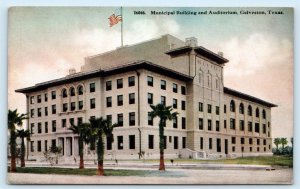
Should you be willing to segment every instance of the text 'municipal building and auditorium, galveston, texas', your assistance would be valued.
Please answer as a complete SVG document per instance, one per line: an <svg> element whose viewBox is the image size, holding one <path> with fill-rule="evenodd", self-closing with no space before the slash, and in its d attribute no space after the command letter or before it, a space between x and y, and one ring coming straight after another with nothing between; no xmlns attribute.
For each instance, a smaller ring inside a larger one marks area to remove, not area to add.
<svg viewBox="0 0 300 189"><path fill-rule="evenodd" d="M64 161L72 160L79 155L78 144L78 136L68 129L72 123L88 122L91 117L104 117L119 125L114 130L114 143L110 137L105 139L106 159L138 159L140 151L145 153L144 157L150 159L159 158L159 145L158 118L152 120L148 113L151 111L150 104L162 103L168 106L173 106L174 110L179 113L177 119L167 122L165 129L165 158L215 158L264 155L272 155L271 120L271 108L277 106L263 100L224 86L223 70L228 60L224 58L222 53L215 53L197 44L197 39L193 37L187 38L185 42L170 35L164 35L162 37L133 45L120 47L115 50L85 58L85 63L81 68L80 72L70 69L69 74L65 77L37 84L31 87L16 90L16 92L24 93L27 99L28 127L33 133L29 146L29 159L42 160L44 150L49 149L51 145L62 146ZM85 159L94 159L94 152L89 150L89 145L85 145Z"/></svg>

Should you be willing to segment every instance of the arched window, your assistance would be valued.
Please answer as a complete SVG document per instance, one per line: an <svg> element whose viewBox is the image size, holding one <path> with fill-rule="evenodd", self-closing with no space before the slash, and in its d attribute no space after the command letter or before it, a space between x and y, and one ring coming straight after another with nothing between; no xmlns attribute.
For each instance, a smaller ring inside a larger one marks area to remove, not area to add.
<svg viewBox="0 0 300 189"><path fill-rule="evenodd" d="M239 113L242 114L244 114L244 107L243 103L240 103L239 109Z"/></svg>
<svg viewBox="0 0 300 189"><path fill-rule="evenodd" d="M75 89L76 88L72 87L70 89L70 96L75 96Z"/></svg>
<svg viewBox="0 0 300 189"><path fill-rule="evenodd" d="M252 108L250 104L248 107L248 116L252 116Z"/></svg>
<svg viewBox="0 0 300 189"><path fill-rule="evenodd" d="M266 113L264 109L263 109L262 113L263 119L266 119Z"/></svg>
<svg viewBox="0 0 300 189"><path fill-rule="evenodd" d="M83 95L83 86L81 85L79 85L77 89L78 93L78 95Z"/></svg>
<svg viewBox="0 0 300 189"><path fill-rule="evenodd" d="M68 96L67 94L67 90L65 88L63 89L62 90L62 97L64 98Z"/></svg>
<svg viewBox="0 0 300 189"><path fill-rule="evenodd" d="M231 100L230 105L230 110L231 112L235 112L235 104L233 100Z"/></svg>
<svg viewBox="0 0 300 189"><path fill-rule="evenodd" d="M259 112L259 108L256 108L256 117L257 117L261 116L259 115L260 113Z"/></svg>

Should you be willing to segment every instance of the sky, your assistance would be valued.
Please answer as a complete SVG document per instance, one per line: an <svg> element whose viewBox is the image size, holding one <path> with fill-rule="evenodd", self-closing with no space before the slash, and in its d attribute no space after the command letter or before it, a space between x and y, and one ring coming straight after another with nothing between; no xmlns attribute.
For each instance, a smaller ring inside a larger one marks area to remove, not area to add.
<svg viewBox="0 0 300 189"><path fill-rule="evenodd" d="M225 86L260 98L278 105L278 107L272 109L272 137L292 137L293 133L293 39L293 9L266 8L153 8L124 7L123 12L123 28L124 44L128 45L159 37L165 34L170 34L182 40L188 37L194 37L198 38L198 44L215 52L222 51L229 62L224 67L224 78ZM108 18L118 7L99 8L95 7L74 8L42 7L10 8L8 23L8 109L17 109L24 114L26 110L26 102L25 95L13 92L14 90L34 85L34 84L66 76L70 68L76 68L77 72L84 63L84 57L93 55L114 49L120 46L120 24L109 27ZM150 15L151 10L158 11L215 11L219 10L226 11L266 11L270 10L283 12L283 15L241 15ZM134 11L145 11L145 15L134 14Z"/></svg>

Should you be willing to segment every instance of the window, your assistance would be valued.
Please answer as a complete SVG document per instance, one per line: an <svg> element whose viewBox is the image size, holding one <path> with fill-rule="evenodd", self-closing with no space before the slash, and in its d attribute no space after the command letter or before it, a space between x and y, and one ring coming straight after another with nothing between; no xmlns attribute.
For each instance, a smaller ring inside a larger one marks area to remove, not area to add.
<svg viewBox="0 0 300 189"><path fill-rule="evenodd" d="M266 119L266 111L263 109L262 113L263 119Z"/></svg>
<svg viewBox="0 0 300 189"><path fill-rule="evenodd" d="M178 128L178 118L176 117L174 118L173 119L173 128Z"/></svg>
<svg viewBox="0 0 300 189"><path fill-rule="evenodd" d="M263 132L265 135L266 131L266 124L263 124Z"/></svg>
<svg viewBox="0 0 300 189"><path fill-rule="evenodd" d="M44 101L47 102L48 100L48 94L46 92L44 95Z"/></svg>
<svg viewBox="0 0 300 189"><path fill-rule="evenodd" d="M178 137L176 136L174 136L174 149L178 149Z"/></svg>
<svg viewBox="0 0 300 189"><path fill-rule="evenodd" d="M81 85L79 85L77 89L78 91L78 95L83 95L83 86Z"/></svg>
<svg viewBox="0 0 300 189"><path fill-rule="evenodd" d="M209 104L207 104L207 109L208 113L211 113L212 111L212 106Z"/></svg>
<svg viewBox="0 0 300 189"><path fill-rule="evenodd" d="M257 139L257 145L260 145L260 139Z"/></svg>
<svg viewBox="0 0 300 189"><path fill-rule="evenodd" d="M123 88L123 79L117 79L117 89Z"/></svg>
<svg viewBox="0 0 300 189"><path fill-rule="evenodd" d="M186 102L185 101L181 101L181 108L182 110L186 110Z"/></svg>
<svg viewBox="0 0 300 189"><path fill-rule="evenodd" d="M31 152L34 152L34 141L30 141L30 146Z"/></svg>
<svg viewBox="0 0 300 189"><path fill-rule="evenodd" d="M90 83L90 93L91 93L95 92L96 88L95 90L95 83Z"/></svg>
<svg viewBox="0 0 300 189"><path fill-rule="evenodd" d="M162 90L166 90L166 81L165 80L161 80L161 88Z"/></svg>
<svg viewBox="0 0 300 189"><path fill-rule="evenodd" d="M81 110L83 109L83 101L78 101L78 109Z"/></svg>
<svg viewBox="0 0 300 189"><path fill-rule="evenodd" d="M134 86L135 86L135 77L133 76L129 77L128 78L128 85L129 87Z"/></svg>
<svg viewBox="0 0 300 189"><path fill-rule="evenodd" d="M49 141L45 140L44 143L44 150L47 151L48 150L48 146L47 142Z"/></svg>
<svg viewBox="0 0 300 189"><path fill-rule="evenodd" d="M75 96L75 89L76 88L72 87L70 89L70 96Z"/></svg>
<svg viewBox="0 0 300 189"><path fill-rule="evenodd" d="M135 93L130 93L129 96L129 104L135 104Z"/></svg>
<svg viewBox="0 0 300 189"><path fill-rule="evenodd" d="M77 119L77 123L78 125L83 123L83 118L82 117L78 117Z"/></svg>
<svg viewBox="0 0 300 189"><path fill-rule="evenodd" d="M90 99L90 109L95 109L96 106L95 102L95 98L91 98L93 99Z"/></svg>
<svg viewBox="0 0 300 189"><path fill-rule="evenodd" d="M266 145L266 139L263 140L263 145Z"/></svg>
<svg viewBox="0 0 300 189"><path fill-rule="evenodd" d="M135 112L130 112L129 115L129 126L134 126L135 124Z"/></svg>
<svg viewBox="0 0 300 189"><path fill-rule="evenodd" d="M52 123L52 132L56 132L56 120L53 120Z"/></svg>
<svg viewBox="0 0 300 189"><path fill-rule="evenodd" d="M235 119L231 118L230 119L230 129L236 130L235 129Z"/></svg>
<svg viewBox="0 0 300 189"><path fill-rule="evenodd" d="M129 135L129 149L135 149L135 135Z"/></svg>
<svg viewBox="0 0 300 189"><path fill-rule="evenodd" d="M42 133L42 125L39 121L38 126L38 133Z"/></svg>
<svg viewBox="0 0 300 189"><path fill-rule="evenodd" d="M148 125L153 125L153 120L150 114L150 112L148 112Z"/></svg>
<svg viewBox="0 0 300 189"><path fill-rule="evenodd" d="M106 81L106 91L108 91L112 90L112 81Z"/></svg>
<svg viewBox="0 0 300 189"><path fill-rule="evenodd" d="M52 100L56 99L56 91L51 91L51 96Z"/></svg>
<svg viewBox="0 0 300 189"><path fill-rule="evenodd" d="M30 99L30 104L34 104L34 96L31 96Z"/></svg>
<svg viewBox="0 0 300 189"><path fill-rule="evenodd" d="M70 106L72 107L70 107L71 111L74 111L76 107L76 106L75 102L71 102Z"/></svg>
<svg viewBox="0 0 300 189"><path fill-rule="evenodd" d="M178 89L177 84L173 83L173 92L176 93L178 92Z"/></svg>
<svg viewBox="0 0 300 189"><path fill-rule="evenodd" d="M261 151L260 150L259 146L258 148L257 146L257 152Z"/></svg>
<svg viewBox="0 0 300 189"><path fill-rule="evenodd" d="M216 89L220 88L219 87L219 81L220 80L216 79Z"/></svg>
<svg viewBox="0 0 300 189"><path fill-rule="evenodd" d="M112 107L112 97L106 97L106 107Z"/></svg>
<svg viewBox="0 0 300 189"><path fill-rule="evenodd" d="M31 109L30 112L30 117L33 118L34 116L34 109Z"/></svg>
<svg viewBox="0 0 300 189"><path fill-rule="evenodd" d="M228 128L227 127L227 120L224 120L224 129Z"/></svg>
<svg viewBox="0 0 300 189"><path fill-rule="evenodd" d="M256 108L256 117L257 117L261 116L259 114L259 108Z"/></svg>
<svg viewBox="0 0 300 189"><path fill-rule="evenodd" d="M233 100L231 100L230 105L230 110L231 112L235 112L235 104Z"/></svg>
<svg viewBox="0 0 300 189"><path fill-rule="evenodd" d="M112 150L112 141L113 141L111 136L107 136L106 139L107 143L106 141L106 146L107 150Z"/></svg>
<svg viewBox="0 0 300 189"><path fill-rule="evenodd" d="M51 142L51 146L56 147L56 139L53 139Z"/></svg>
<svg viewBox="0 0 300 189"><path fill-rule="evenodd" d="M251 138L249 138L249 144L252 145L253 143L253 139Z"/></svg>
<svg viewBox="0 0 300 189"><path fill-rule="evenodd" d="M252 132L252 122L248 121L248 131L251 132Z"/></svg>
<svg viewBox="0 0 300 189"><path fill-rule="evenodd" d="M70 118L69 121L70 125L74 125L75 123L74 122L74 118Z"/></svg>
<svg viewBox="0 0 300 189"><path fill-rule="evenodd" d="M220 111L219 110L219 106L216 106L216 115L219 115Z"/></svg>
<svg viewBox="0 0 300 189"><path fill-rule="evenodd" d="M148 93L148 104L153 104L153 94L152 93Z"/></svg>
<svg viewBox="0 0 300 189"><path fill-rule="evenodd" d="M41 117L42 112L41 114L41 108L36 109L38 110L37 113L38 113L38 117Z"/></svg>
<svg viewBox="0 0 300 189"><path fill-rule="evenodd" d="M66 104L65 102L63 105L63 112L67 112L68 106L67 102Z"/></svg>
<svg viewBox="0 0 300 189"><path fill-rule="evenodd" d="M182 137L182 148L186 148L186 137Z"/></svg>
<svg viewBox="0 0 300 189"><path fill-rule="evenodd" d="M244 114L244 107L243 103L240 103L239 109L239 113L242 114Z"/></svg>
<svg viewBox="0 0 300 189"><path fill-rule="evenodd" d="M216 131L220 131L220 126L218 125L220 125L218 120L217 122L216 120Z"/></svg>
<svg viewBox="0 0 300 189"><path fill-rule="evenodd" d="M211 131L212 130L212 126L210 118L208 121L208 131Z"/></svg>
<svg viewBox="0 0 300 189"><path fill-rule="evenodd" d="M48 122L45 122L45 133L48 133Z"/></svg>
<svg viewBox="0 0 300 189"><path fill-rule="evenodd" d="M32 135L33 133L34 135L34 123L31 123L30 131Z"/></svg>
<svg viewBox="0 0 300 189"><path fill-rule="evenodd" d="M56 105L52 105L52 114L56 114Z"/></svg>
<svg viewBox="0 0 300 189"><path fill-rule="evenodd" d="M248 116L252 116L252 108L249 104L247 112Z"/></svg>
<svg viewBox="0 0 300 189"><path fill-rule="evenodd" d="M172 143L172 136L169 136L169 143Z"/></svg>
<svg viewBox="0 0 300 189"><path fill-rule="evenodd" d="M173 99L173 108L176 109L177 109L177 99Z"/></svg>
<svg viewBox="0 0 300 189"><path fill-rule="evenodd" d="M228 112L227 111L227 108L225 104L224 106L224 113Z"/></svg>
<svg viewBox="0 0 300 189"><path fill-rule="evenodd" d="M147 76L147 82L148 86L153 86L153 77L149 76Z"/></svg>
<svg viewBox="0 0 300 189"><path fill-rule="evenodd" d="M203 118L199 118L199 130L203 130Z"/></svg>
<svg viewBox="0 0 300 189"><path fill-rule="evenodd" d="M209 149L212 149L212 145L213 147L212 142L213 142L211 137L210 139L209 137Z"/></svg>
<svg viewBox="0 0 300 189"><path fill-rule="evenodd" d="M38 146L37 149L38 152L41 152L41 141L37 141Z"/></svg>
<svg viewBox="0 0 300 189"><path fill-rule="evenodd" d="M182 117L182 129L186 129L186 118L184 117Z"/></svg>
<svg viewBox="0 0 300 189"><path fill-rule="evenodd" d="M62 89L62 97L65 98L69 95L67 95L67 91L64 87L64 89Z"/></svg>
<svg viewBox="0 0 300 189"><path fill-rule="evenodd" d="M65 128L67 125L67 120L66 119L62 119L62 128Z"/></svg>
<svg viewBox="0 0 300 189"><path fill-rule="evenodd" d="M204 145L203 141L203 137L200 137L200 149L202 150Z"/></svg>
<svg viewBox="0 0 300 189"><path fill-rule="evenodd" d="M45 107L44 112L45 110L44 114L45 112L45 116L48 116L48 107Z"/></svg>
<svg viewBox="0 0 300 189"><path fill-rule="evenodd" d="M199 102L199 111L202 112L203 112L203 103L201 102Z"/></svg>
<svg viewBox="0 0 300 189"><path fill-rule="evenodd" d="M231 142L232 144L236 144L236 138L235 137L231 137Z"/></svg>
<svg viewBox="0 0 300 189"><path fill-rule="evenodd" d="M165 106L166 104L166 97L165 96L161 96L161 104Z"/></svg>
<svg viewBox="0 0 300 189"><path fill-rule="evenodd" d="M38 95L37 98L37 103L41 103L41 95Z"/></svg>
<svg viewBox="0 0 300 189"><path fill-rule="evenodd" d="M123 150L123 136L117 136L118 148L118 150Z"/></svg>
<svg viewBox="0 0 300 189"><path fill-rule="evenodd" d="M260 129L259 126L260 128L259 123L255 123L255 132L258 133L259 133Z"/></svg>
<svg viewBox="0 0 300 189"><path fill-rule="evenodd" d="M154 149L154 135L148 135L148 148L150 149Z"/></svg>
<svg viewBox="0 0 300 189"><path fill-rule="evenodd" d="M245 144L245 140L242 136L241 140L241 144Z"/></svg>
<svg viewBox="0 0 300 189"><path fill-rule="evenodd" d="M186 87L185 86L181 86L181 93L182 95L186 95Z"/></svg>
<svg viewBox="0 0 300 189"><path fill-rule="evenodd" d="M122 106L123 104L123 95L118 95L117 98L117 104L118 106Z"/></svg>
<svg viewBox="0 0 300 189"><path fill-rule="evenodd" d="M167 136L164 136L164 149L167 149Z"/></svg>
<svg viewBox="0 0 300 189"><path fill-rule="evenodd" d="M117 116L117 120L118 126L123 126L123 114L118 114Z"/></svg>
<svg viewBox="0 0 300 189"><path fill-rule="evenodd" d="M240 131L244 131L244 120L240 120L239 123Z"/></svg>
<svg viewBox="0 0 300 189"><path fill-rule="evenodd" d="M112 123L112 115L106 115L106 119L111 125Z"/></svg>
<svg viewBox="0 0 300 189"><path fill-rule="evenodd" d="M221 139L219 138L218 137L216 142L218 142L216 144L217 152L221 152Z"/></svg>
<svg viewBox="0 0 300 189"><path fill-rule="evenodd" d="M232 152L235 152L235 146L232 147Z"/></svg>

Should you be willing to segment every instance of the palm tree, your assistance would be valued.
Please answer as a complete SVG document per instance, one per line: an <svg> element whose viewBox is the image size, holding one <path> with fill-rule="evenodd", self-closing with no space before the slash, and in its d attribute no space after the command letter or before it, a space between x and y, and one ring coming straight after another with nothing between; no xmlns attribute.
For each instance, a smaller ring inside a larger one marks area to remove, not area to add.
<svg viewBox="0 0 300 189"><path fill-rule="evenodd" d="M283 150L285 146L286 145L288 144L287 138L280 138L281 143L282 147Z"/></svg>
<svg viewBox="0 0 300 189"><path fill-rule="evenodd" d="M280 150L278 148L279 144L281 144L281 142L280 138L275 138L274 141L274 143L276 147L276 151Z"/></svg>
<svg viewBox="0 0 300 189"><path fill-rule="evenodd" d="M26 115L24 114L20 114L16 111L18 110L16 109L13 111L9 110L8 113L8 128L10 132L10 143L9 141L10 146L11 162L11 167L10 171L12 172L16 172L16 137L15 125L20 126L22 126L23 122L23 120L27 119Z"/></svg>
<svg viewBox="0 0 300 189"><path fill-rule="evenodd" d="M74 134L78 134L79 136L79 154L80 158L79 169L84 169L84 165L83 154L84 143L89 143L89 134L90 124L88 123L80 123L77 125L73 125L75 124L71 123L71 128L70 126L69 130L72 130Z"/></svg>
<svg viewBox="0 0 300 189"><path fill-rule="evenodd" d="M159 117L160 121L159 122L159 135L160 141L159 139L160 157L160 162L159 169L160 171L164 171L165 170L164 157L164 126L166 125L166 121L169 120L175 119L176 118L178 113L176 112L171 113L173 109L172 106L166 106L162 104L157 104L156 106L152 105L149 106L153 109L152 110L150 113L151 118Z"/></svg>
<svg viewBox="0 0 300 189"><path fill-rule="evenodd" d="M97 156L98 166L97 173L99 176L103 176L104 174L103 164L104 156L104 140L103 138L104 136L113 138L113 128L117 126L117 124L111 124L111 121L105 119L101 117L99 118L91 118L90 121L91 127L93 131L90 136L93 137L93 136L97 136Z"/></svg>
<svg viewBox="0 0 300 189"><path fill-rule="evenodd" d="M24 139L26 138L28 140L30 139L31 133L27 128L27 130L21 129L23 130L17 130L17 137L21 138L21 167L25 167L25 143Z"/></svg>

